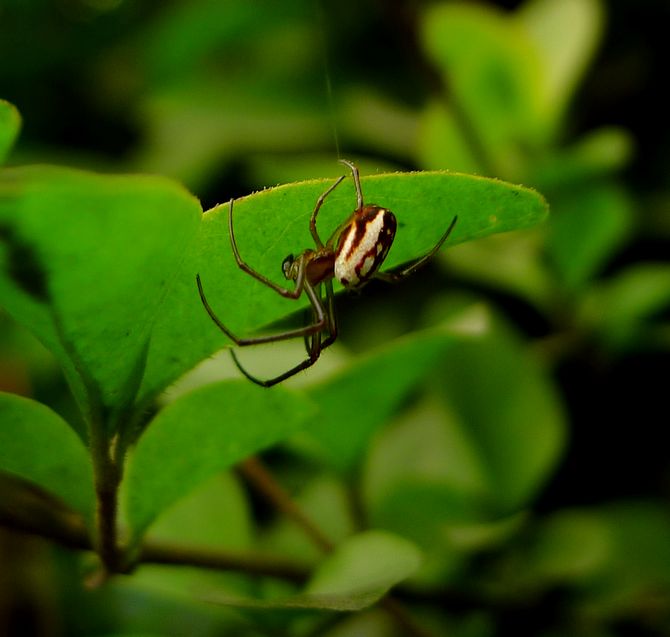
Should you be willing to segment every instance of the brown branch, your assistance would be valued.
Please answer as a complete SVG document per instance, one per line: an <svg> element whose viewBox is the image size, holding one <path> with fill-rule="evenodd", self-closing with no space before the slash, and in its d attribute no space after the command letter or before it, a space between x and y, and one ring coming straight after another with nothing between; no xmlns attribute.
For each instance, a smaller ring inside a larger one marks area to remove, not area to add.
<svg viewBox="0 0 670 637"><path fill-rule="evenodd" d="M308 566L276 556L253 553L238 553L220 550L213 550L191 547L156 541L151 541L144 545L140 554L139 562L156 564L194 566L208 569L234 571L251 575L268 576L299 583L304 582L311 572Z"/></svg>
<svg viewBox="0 0 670 637"><path fill-rule="evenodd" d="M306 580L310 571L309 566L277 556L252 553L238 553L230 551L206 549L173 544L154 540L145 542L140 552L139 559L134 563L134 567L144 564L159 564L179 566L190 566L225 571L232 571L252 575L273 577L299 583ZM70 515L63 515L49 519L48 527L26 516L11 516L5 511L0 511L0 525L10 530L43 538L57 543L72 550L89 551L95 550L84 525L80 518Z"/></svg>
<svg viewBox="0 0 670 637"><path fill-rule="evenodd" d="M290 495L277 481L257 457L251 457L243 462L239 467L240 473L278 510L283 513L298 525L318 549L325 553L331 552L335 545L295 502Z"/></svg>
<svg viewBox="0 0 670 637"><path fill-rule="evenodd" d="M300 508L288 493L257 457L251 457L242 463L238 468L240 472L267 500L288 517L302 530L318 549L325 553L331 553L336 546L311 519ZM406 608L388 593L379 603L404 631L406 635L413 637L434 637L424 627L417 623Z"/></svg>

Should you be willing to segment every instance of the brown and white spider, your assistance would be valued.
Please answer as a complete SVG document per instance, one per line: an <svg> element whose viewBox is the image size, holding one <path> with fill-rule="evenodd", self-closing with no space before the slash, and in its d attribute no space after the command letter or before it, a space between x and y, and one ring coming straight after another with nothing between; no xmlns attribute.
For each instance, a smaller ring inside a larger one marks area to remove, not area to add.
<svg viewBox="0 0 670 637"><path fill-rule="evenodd" d="M302 327L264 336L240 338L233 334L216 315L207 301L199 274L196 279L202 304L217 327L239 347L304 337L308 358L282 374L267 380L258 379L244 369L231 349L231 354L236 365L242 374L258 385L270 387L315 364L323 350L332 344L337 336L337 323L334 308L333 277L349 290L359 289L373 278L394 282L401 280L415 271L435 255L449 236L457 221L456 215L441 238L428 253L399 271L382 273L379 269L391 248L397 225L395 215L389 210L374 204L364 204L358 169L348 160L341 160L351 171L357 195L357 207L346 221L338 227L324 245L318 234L316 226L317 216L326 198L344 180L345 174L338 178L318 199L310 218L310 231L316 248L308 248L296 257L289 255L283 260L282 269L285 279L295 282L292 290L278 285L248 265L240 256L233 231L233 200L229 203L228 226L233 255L240 269L286 298L297 299L305 292L310 302L313 322ZM325 300L322 295L322 285L325 289Z"/></svg>

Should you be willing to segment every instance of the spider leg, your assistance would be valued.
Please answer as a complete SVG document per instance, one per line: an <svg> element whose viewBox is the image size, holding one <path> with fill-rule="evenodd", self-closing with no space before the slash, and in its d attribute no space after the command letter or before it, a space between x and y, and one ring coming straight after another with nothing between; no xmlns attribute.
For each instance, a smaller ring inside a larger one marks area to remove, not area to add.
<svg viewBox="0 0 670 637"><path fill-rule="evenodd" d="M325 200L336 187L346 178L343 174L319 197L310 218L310 232L318 248L323 248L324 245L318 234L316 226L316 219L320 209Z"/></svg>
<svg viewBox="0 0 670 637"><path fill-rule="evenodd" d="M326 327L323 331L328 333L327 337L320 341L320 349L322 351L331 345L337 339L338 331L334 303L334 297L332 281L328 280L324 284L326 288L327 314L328 323ZM309 356L312 350L315 337L321 339L323 332L309 336L305 335L304 339L306 352ZM312 310L312 321L316 320L313 309Z"/></svg>
<svg viewBox="0 0 670 637"><path fill-rule="evenodd" d="M266 277L249 266L242 258L240 254L236 243L233 226L233 200L231 199L229 205L228 223L230 240L233 253L237 264L240 269L262 283L276 291L277 293L286 298L297 299L302 293L304 281L304 267L302 268L296 282L295 288L291 290L278 285Z"/></svg>
<svg viewBox="0 0 670 637"><path fill-rule="evenodd" d="M241 364L234 351L229 350L234 362L239 371L248 379L258 385L265 387L270 387L281 382L310 367L316 363L323 348L321 342L321 333L327 326L330 320L326 313L322 300L313 287L306 281L305 290L310 300L316 320L310 325L306 327L277 334L266 337L261 341L257 339L245 339L249 341L254 340L254 342L243 343L248 345L260 342L270 342L303 335L307 343L310 335L309 343L308 358L285 372L271 379L264 380L251 375Z"/></svg>
<svg viewBox="0 0 670 637"><path fill-rule="evenodd" d="M331 280L325 282L327 305L327 309L328 325L327 330L329 334L321 343L321 349L322 351L331 345L336 340L338 333L337 319L335 313L334 294Z"/></svg>
<svg viewBox="0 0 670 637"><path fill-rule="evenodd" d="M285 340L321 332L327 324L327 317L320 301L316 295L312 287L305 280L304 289L313 305L318 303L317 318L312 324L275 334L255 337L239 338L226 327L216 315L209 304L204 292L199 274L196 274L196 280L198 289L202 303L206 310L212 320L223 333L238 346L248 346Z"/></svg>
<svg viewBox="0 0 670 637"><path fill-rule="evenodd" d="M357 195L357 211L363 207L363 200L362 189L360 183L360 178L358 168L351 162L345 159L339 159L339 162L348 167L351 171L355 186Z"/></svg>
<svg viewBox="0 0 670 637"><path fill-rule="evenodd" d="M388 282L397 282L402 280L413 273L435 256L451 233L459 217L455 216L446 231L440 239L430 251L422 257L407 266L400 271L390 272L377 272L373 277Z"/></svg>

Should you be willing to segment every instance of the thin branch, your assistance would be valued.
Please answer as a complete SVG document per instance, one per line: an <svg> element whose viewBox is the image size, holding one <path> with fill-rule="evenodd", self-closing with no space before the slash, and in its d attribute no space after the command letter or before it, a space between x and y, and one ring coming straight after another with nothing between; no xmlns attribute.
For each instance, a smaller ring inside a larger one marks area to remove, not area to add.
<svg viewBox="0 0 670 637"><path fill-rule="evenodd" d="M298 527L302 529L315 546L325 553L331 553L336 546L309 517L299 507L288 493L257 457L251 457L242 463L238 468L242 475L280 511L295 522ZM390 614L409 637L434 637L424 627L417 623L404 606L390 595L386 595L379 603L385 611Z"/></svg>
<svg viewBox="0 0 670 637"><path fill-rule="evenodd" d="M138 561L134 563L135 567L141 564L159 564L179 566L189 566L224 571L232 571L252 575L273 577L298 583L306 580L311 569L306 565L277 556L252 553L236 553L231 551L213 550L156 541L147 541L142 547ZM56 523L51 519L48 529L25 517L11 517L0 510L0 525L11 530L40 537L57 543L69 549L84 551L95 551L82 520L73 516L61 516Z"/></svg>
<svg viewBox="0 0 670 637"><path fill-rule="evenodd" d="M310 567L277 556L248 553L247 554L197 548L154 541L146 543L141 552L139 560L142 563L194 566L208 569L234 571L251 575L268 576L299 583L303 582L309 577Z"/></svg>
<svg viewBox="0 0 670 637"><path fill-rule="evenodd" d="M335 545L295 502L290 495L277 481L257 457L251 457L243 462L239 467L240 473L272 504L300 527L318 549L325 553L329 553L334 549Z"/></svg>

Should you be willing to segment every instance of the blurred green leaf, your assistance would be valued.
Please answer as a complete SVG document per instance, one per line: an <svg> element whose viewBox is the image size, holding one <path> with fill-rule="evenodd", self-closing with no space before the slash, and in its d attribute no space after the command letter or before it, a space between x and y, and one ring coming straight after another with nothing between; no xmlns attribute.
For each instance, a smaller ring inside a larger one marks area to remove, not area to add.
<svg viewBox="0 0 670 637"><path fill-rule="evenodd" d="M311 442L311 447L321 457L341 471L351 470L363 452L375 430L392 415L408 394L439 360L446 355L454 338L446 331L438 328L415 333L399 339L359 359L339 373L309 389L309 393L320 406L320 416L302 436Z"/></svg>
<svg viewBox="0 0 670 637"><path fill-rule="evenodd" d="M517 295L541 309L551 311L555 302L555 285L551 270L544 261L544 233L532 230L491 236L475 242L470 242L459 245L441 255L441 259L446 265L448 272L491 289L498 290Z"/></svg>
<svg viewBox="0 0 670 637"><path fill-rule="evenodd" d="M483 5L451 4L435 4L425 13L423 23L423 43L428 54L444 77L450 98L455 103L465 122L470 143L476 143L473 149L484 156L478 158L485 172L515 178L520 173L523 163L522 148L535 148L547 135L548 114L543 109L543 70L539 52L521 24L495 9Z"/></svg>
<svg viewBox="0 0 670 637"><path fill-rule="evenodd" d="M248 65L250 57L257 56L265 41L271 40L274 32L283 31L293 37L293 45L300 36L300 22L305 20L309 10L304 1L294 1L289 4L278 5L268 4L260 13L257 7L244 1L193 0L187 3L176 3L165 8L142 34L142 46L147 70L152 83L181 82L187 77L199 72L209 59L213 66L220 62L222 48L231 56L236 55ZM236 67L231 64L228 73L234 73ZM275 56L274 61L276 64L282 56ZM283 56L287 55L291 51L284 51Z"/></svg>
<svg viewBox="0 0 670 637"><path fill-rule="evenodd" d="M312 103L309 92L298 89L288 93L273 84L259 83L255 74L248 74L234 82L230 78L223 85L217 78L216 72L208 77L180 79L179 84L147 97L140 108L142 123L146 131L143 144L136 155L134 166L136 170L166 175L179 180L195 191L210 187L213 180L219 179L222 165L238 156L254 153L303 153L306 143L310 147L326 146L332 138L332 131L321 103Z"/></svg>
<svg viewBox="0 0 670 637"><path fill-rule="evenodd" d="M556 201L550 223L547 250L565 286L573 290L584 286L607 262L626 239L632 224L633 208L628 194L615 184L606 182L586 185L573 191Z"/></svg>
<svg viewBox="0 0 670 637"><path fill-rule="evenodd" d="M562 511L553 516L540 526L527 564L529 569L546 578L549 583L572 584L580 593L581 603L587 605L589 614L594 617L599 615L617 619L631 612L637 615L641 604L646 604L662 591L667 591L670 584L670 518L664 505L653 501L616 502L603 507Z"/></svg>
<svg viewBox="0 0 670 637"><path fill-rule="evenodd" d="M482 502L486 489L485 471L467 436L440 406L433 401L428 401L398 418L373 441L363 475L363 493L367 515L374 526L389 529L412 539L426 549L436 549L444 528L449 524L460 524L484 519L485 513Z"/></svg>
<svg viewBox="0 0 670 637"><path fill-rule="evenodd" d="M542 59L542 109L546 112L555 132L562 121L567 104L591 60L602 33L604 17L601 0L529 0L521 5L516 17L526 30Z"/></svg>
<svg viewBox="0 0 670 637"><path fill-rule="evenodd" d="M270 446L285 438L304 425L314 413L314 407L307 399L278 387L269 391L243 380L235 382L226 381L202 387L178 399L163 409L149 425L130 457L124 486L127 516L134 541L138 539L159 514L202 482L217 472L227 469L254 453Z"/></svg>
<svg viewBox="0 0 670 637"><path fill-rule="evenodd" d="M525 349L509 328L494 322L492 330L475 338L460 340L441 365L437 375L447 407L454 415L484 473L487 494L486 501L494 510L509 513L527 505L535 495L561 455L565 440L565 423L562 402L547 372Z"/></svg>
<svg viewBox="0 0 670 637"><path fill-rule="evenodd" d="M391 587L410 576L418 569L421 561L421 553L414 544L405 539L383 531L372 530L355 535L337 547L333 554L329 555L319 567L306 587L306 593L313 595L335 595L369 593L374 593L378 598L384 595Z"/></svg>
<svg viewBox="0 0 670 637"><path fill-rule="evenodd" d="M46 491L54 494L79 513L92 525L95 512L95 502L91 462L85 447L65 421L44 405L22 397L0 392L0 471L6 471L36 484Z"/></svg>
<svg viewBox="0 0 670 637"><path fill-rule="evenodd" d="M398 421L379 435L371 450L364 476L365 501L373 524L404 534L429 547L442 537L448 525L482 522L510 514L527 505L553 467L562 450L565 432L561 405L546 374L526 353L513 335L499 326L492 327L485 313L480 332L463 333L456 339L434 373L434 381L444 403L434 399Z"/></svg>
<svg viewBox="0 0 670 637"><path fill-rule="evenodd" d="M305 307L308 303L304 297L297 302L283 298L239 270L231 252L227 221L228 205L223 205L206 212L195 247L184 264L156 323L152 335L142 391L142 397L151 396L228 342L214 325L201 305L195 281L195 273L199 272L210 304L223 322L239 335L246 335ZM534 191L495 180L443 172L390 174L361 178L366 200L390 207L398 217L399 229L386 265L391 268L423 255L438 240L456 214L459 221L446 244L450 245L495 233L531 226L543 220L547 213L546 201ZM288 253L296 253L313 244L309 231L309 217L317 199L333 181L315 180L268 189L237 201L235 205L235 234L241 255L251 266L280 284L284 281L280 265ZM326 200L319 217L319 232L325 240L355 207L355 194L351 180L347 180Z"/></svg>
<svg viewBox="0 0 670 637"><path fill-rule="evenodd" d="M529 167L530 173L528 181L543 189L570 196L570 191L588 180L601 179L625 167L631 158L633 150L633 141L629 133L624 129L609 127L589 132L573 145L543 157Z"/></svg>
<svg viewBox="0 0 670 637"><path fill-rule="evenodd" d="M537 576L551 582L568 583L587 579L605 567L612 556L614 541L608 524L597 511L589 509L580 510L572 509L556 512L541 522L532 548L529 566Z"/></svg>
<svg viewBox="0 0 670 637"><path fill-rule="evenodd" d="M414 544L402 538L383 531L366 531L347 540L322 562L303 593L286 598L273 599L269 601L222 595L208 596L208 601L245 608L270 609L315 609L348 612L361 610L375 603L393 586L412 575L420 565L421 553Z"/></svg>
<svg viewBox="0 0 670 637"><path fill-rule="evenodd" d="M167 508L151 527L150 538L206 548L224 547L235 549L248 549L252 540L252 533L249 506L243 489L233 473L219 473L201 483L172 506Z"/></svg>
<svg viewBox="0 0 670 637"><path fill-rule="evenodd" d="M616 350L653 344L648 341L651 323L655 315L660 313L670 305L670 266L664 263L648 263L631 266L593 289L584 297L581 311L581 318L588 327L595 330L605 346Z"/></svg>
<svg viewBox="0 0 670 637"><path fill-rule="evenodd" d="M17 109L7 101L0 99L0 163L4 161L10 150L19 132L21 124L21 118Z"/></svg>
<svg viewBox="0 0 670 637"><path fill-rule="evenodd" d="M219 473L199 485L159 516L149 532L150 541L164 542L175 547L180 546L217 550L249 552L252 548L252 532L249 508L245 492L233 473ZM204 590L231 590L237 592L246 592L248 586L243 586L241 574L226 572L218 572L214 569L177 568L160 565L145 564L133 574L133 584L183 598L199 594Z"/></svg>
<svg viewBox="0 0 670 637"><path fill-rule="evenodd" d="M465 173L475 173L482 172L484 168L466 139L458 120L449 106L438 101L434 101L427 105L420 119L417 146L417 155L422 168L432 170L444 168Z"/></svg>
<svg viewBox="0 0 670 637"><path fill-rule="evenodd" d="M0 302L16 320L31 330L59 359L86 415L102 419L133 400L141 379L152 326L161 311L161 304L197 228L201 216L198 201L178 185L160 177L138 176L104 176L65 168L38 166L0 170Z"/></svg>

